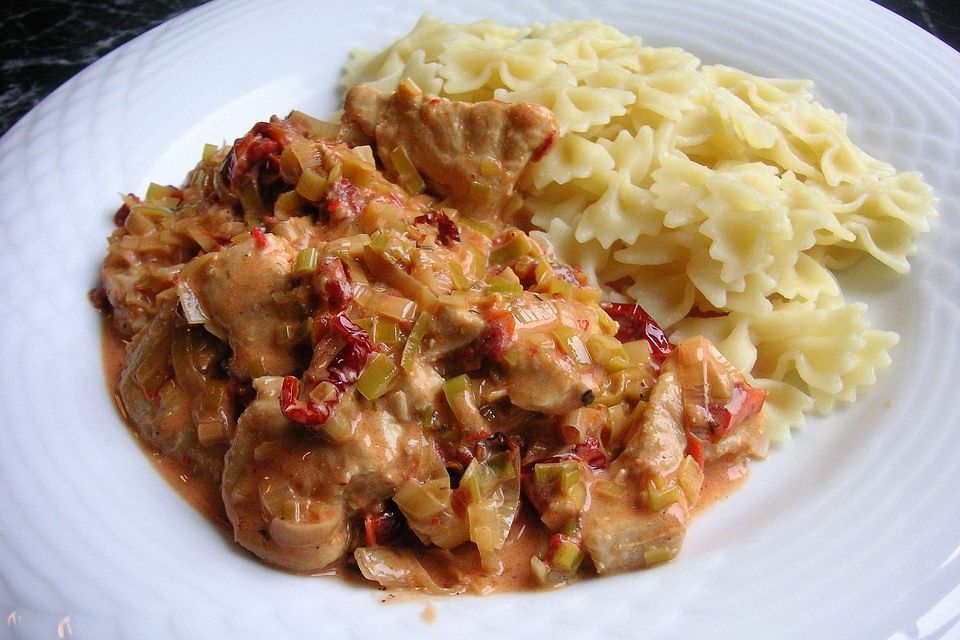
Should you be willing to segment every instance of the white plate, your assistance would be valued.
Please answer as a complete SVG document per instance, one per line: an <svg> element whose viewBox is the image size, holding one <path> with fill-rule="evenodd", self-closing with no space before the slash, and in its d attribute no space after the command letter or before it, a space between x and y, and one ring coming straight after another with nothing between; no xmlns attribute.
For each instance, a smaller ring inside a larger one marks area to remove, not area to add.
<svg viewBox="0 0 960 640"><path fill-rule="evenodd" d="M223 0L201 7L139 38L89 68L45 100L0 141L2 331L0 335L0 542L0 636L18 638L395 637L403 632L424 637L594 637L907 638L956 634L960 617L960 471L955 454L960 427L954 389L960 377L960 55L915 27L865 0L740 0L646 1L533 0L345 2ZM710 63L728 63L763 75L813 78L818 100L849 115L853 138L868 150L903 169L920 168L940 195L942 215L906 277L851 278L851 298L869 301L876 324L902 333L893 368L859 402L828 419L818 419L755 468L747 487L696 521L678 561L654 570L582 583L562 591L483 597L408 599L382 605L380 592L329 580L295 577L265 567L238 550L164 483L125 431L104 388L99 357L99 319L88 303L119 192L142 191L149 181L178 182L205 143L234 139L256 120L296 107L320 115L336 108L338 68L352 46L379 47L408 29L423 10L454 22L485 16L516 24L560 18L601 18L653 45L679 45ZM430 606L436 621L421 619Z"/></svg>

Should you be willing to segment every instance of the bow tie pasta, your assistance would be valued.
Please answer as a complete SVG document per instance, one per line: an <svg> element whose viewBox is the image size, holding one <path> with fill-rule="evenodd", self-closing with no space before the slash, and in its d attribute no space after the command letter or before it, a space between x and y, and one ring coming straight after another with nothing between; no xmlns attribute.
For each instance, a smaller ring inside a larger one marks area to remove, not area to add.
<svg viewBox="0 0 960 640"><path fill-rule="evenodd" d="M850 401L891 362L887 351L899 341L895 333L870 328L864 304L846 302L834 274L866 255L898 273L907 272L918 234L927 230L936 213L932 191L917 172L900 172L857 147L848 136L844 117L813 101L809 81L764 78L726 66L703 66L695 56L678 48L654 48L599 22L566 22L515 29L484 21L458 26L424 16L412 31L380 53L354 52L342 83L349 86L368 82L386 91L408 76L428 92L463 101L494 99L545 104L557 115L561 136L550 153L524 176L525 212L532 227L552 242L561 258L580 267L595 284L639 302L677 339L703 333L768 392L768 436L780 441L804 421L804 411L830 412L838 401Z"/></svg>

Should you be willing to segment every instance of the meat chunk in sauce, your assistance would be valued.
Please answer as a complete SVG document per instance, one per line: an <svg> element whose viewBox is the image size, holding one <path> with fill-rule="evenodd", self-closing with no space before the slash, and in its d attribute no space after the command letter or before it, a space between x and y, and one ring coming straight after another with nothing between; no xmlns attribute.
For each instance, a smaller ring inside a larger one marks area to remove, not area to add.
<svg viewBox="0 0 960 640"><path fill-rule="evenodd" d="M592 492L591 507L584 514L583 531L584 545L598 572L602 573L646 566L677 555L684 539L690 504L682 490L676 492L677 500L661 509L650 508L650 485L656 491L664 483L677 478L686 455L687 444L683 421L683 399L681 389L671 362L662 370L640 419L627 437L623 451L600 477L599 482L610 482L622 490L623 494L615 498L609 488Z"/></svg>
<svg viewBox="0 0 960 640"><path fill-rule="evenodd" d="M208 338L201 336L195 341L184 321L177 313L176 299L171 289L157 299L158 310L152 321L137 334L128 347L128 355L117 385L117 394L123 411L147 443L176 460L187 463L198 473L206 478L219 479L225 448L222 443L230 434L232 423L231 407L217 407L226 412L220 425L220 437L204 437L202 443L197 427L205 392L202 370L212 379L220 356L219 350Z"/></svg>
<svg viewBox="0 0 960 640"><path fill-rule="evenodd" d="M400 421L384 408L372 407L362 410L354 402L341 403L339 419L350 424L352 430L334 442L320 437L306 437L296 425L285 418L280 410L281 378L265 377L254 380L258 396L238 420L237 432L226 456L222 487L223 499L237 542L272 563L297 572L319 572L346 553L353 537L363 530L363 517L392 495L401 484L412 479L426 479L446 471L419 427L419 421Z"/></svg>
<svg viewBox="0 0 960 640"><path fill-rule="evenodd" d="M247 379L263 375L282 375L294 371L296 360L288 346L277 344L275 337L278 327L292 319L279 305L275 296L289 291L293 287L290 275L296 254L282 237L264 233L259 239L252 237L200 258L187 272L181 274L181 285L195 293L211 330L228 341L232 351L231 368L237 376Z"/></svg>
<svg viewBox="0 0 960 640"><path fill-rule="evenodd" d="M547 108L533 104L511 104L495 101L467 103L426 96L411 82L405 81L390 95L365 86L354 87L347 93L344 109L345 136L349 139L374 141L380 159L390 172L402 175L408 168L397 165L406 156L434 193L447 199L451 206L477 218L496 217L509 207L516 182L528 163L542 157L555 141L559 130L556 118Z"/></svg>

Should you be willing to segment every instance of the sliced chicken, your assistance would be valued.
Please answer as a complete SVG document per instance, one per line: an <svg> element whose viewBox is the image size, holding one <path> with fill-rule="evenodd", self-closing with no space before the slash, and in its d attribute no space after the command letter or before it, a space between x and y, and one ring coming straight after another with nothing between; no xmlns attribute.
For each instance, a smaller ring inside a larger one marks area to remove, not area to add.
<svg viewBox="0 0 960 640"><path fill-rule="evenodd" d="M510 104L497 101L466 103L424 95L411 81L404 81L393 94L385 94L366 86L353 87L347 94L343 113L344 136L355 141L375 141L378 155L389 171L402 177L409 170L401 164L405 155L435 194L446 198L450 205L473 217L481 218L499 216L508 206L517 180L529 162L539 160L554 143L559 130L556 118L546 107L534 104Z"/></svg>
<svg viewBox="0 0 960 640"><path fill-rule="evenodd" d="M237 431L226 457L222 487L223 499L237 542L271 563L302 573L319 572L347 552L356 526L366 510L372 509L389 497L406 481L429 479L445 472L431 444L425 439L417 420L401 422L380 406L359 406L357 399L344 398L335 417L351 431L336 443L306 432L283 417L280 406L282 377L262 377L253 381L258 396L239 418Z"/></svg>
<svg viewBox="0 0 960 640"><path fill-rule="evenodd" d="M592 404L598 392L601 365L578 365L559 349L550 336L539 332L521 332L504 357L504 380L507 394L513 404L524 409L552 415L564 415L575 409Z"/></svg>
<svg viewBox="0 0 960 640"><path fill-rule="evenodd" d="M177 316L177 300L172 289L157 298L158 311L151 321L131 342L126 362L120 377L117 391L124 413L147 443L181 462L186 463L203 476L219 479L224 450L223 446L202 446L198 441L197 430L191 410L191 394L176 382L174 366L171 362L171 350L175 332L185 330Z"/></svg>
<svg viewBox="0 0 960 640"><path fill-rule="evenodd" d="M182 285L195 293L212 331L228 340L233 352L230 368L240 377L249 379L263 375L282 375L293 371L296 361L290 347L278 344L274 338L278 327L287 320L274 295L288 291L292 287L290 275L295 253L282 237L264 233L259 240L253 237L200 258L190 270L182 274Z"/></svg>
<svg viewBox="0 0 960 640"><path fill-rule="evenodd" d="M601 480L616 483L624 492L616 498L612 492L592 491L590 508L583 515L583 543L599 574L643 567L670 559L678 554L685 536L689 507L682 491L677 492L677 500L659 510L651 509L648 483L665 483L675 478L686 455L687 444L683 423L683 405L681 389L675 373L669 363L661 373L639 422L628 436L624 450L603 474Z"/></svg>

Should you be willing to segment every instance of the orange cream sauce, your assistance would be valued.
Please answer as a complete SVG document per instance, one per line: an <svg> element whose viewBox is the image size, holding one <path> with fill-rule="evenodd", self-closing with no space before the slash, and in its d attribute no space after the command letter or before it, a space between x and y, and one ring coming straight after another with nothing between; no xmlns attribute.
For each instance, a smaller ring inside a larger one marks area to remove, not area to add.
<svg viewBox="0 0 960 640"><path fill-rule="evenodd" d="M540 522L532 509L525 505L519 513L500 557L506 570L495 576L484 575L480 570L478 558L469 544L449 552L425 548L411 535L410 545L419 549L418 557L442 586L458 582L459 576L450 575L450 555L457 559L454 570L470 577L472 590L481 593L505 592L536 589L540 588L530 569L529 559L546 549L551 534ZM233 535L224 510L219 485L206 478L194 476L187 466L174 458L153 450L138 435L134 426L127 421L116 390L126 352L126 342L112 325L108 316L103 321L102 358L108 387L131 433L155 468L172 488L227 535ZM713 504L724 499L743 484L748 474L747 462L744 458L726 459L710 462L705 469L705 479L700 499L692 512L697 515ZM364 582L355 568L345 563L326 574ZM594 572L581 570L582 577L590 577Z"/></svg>

